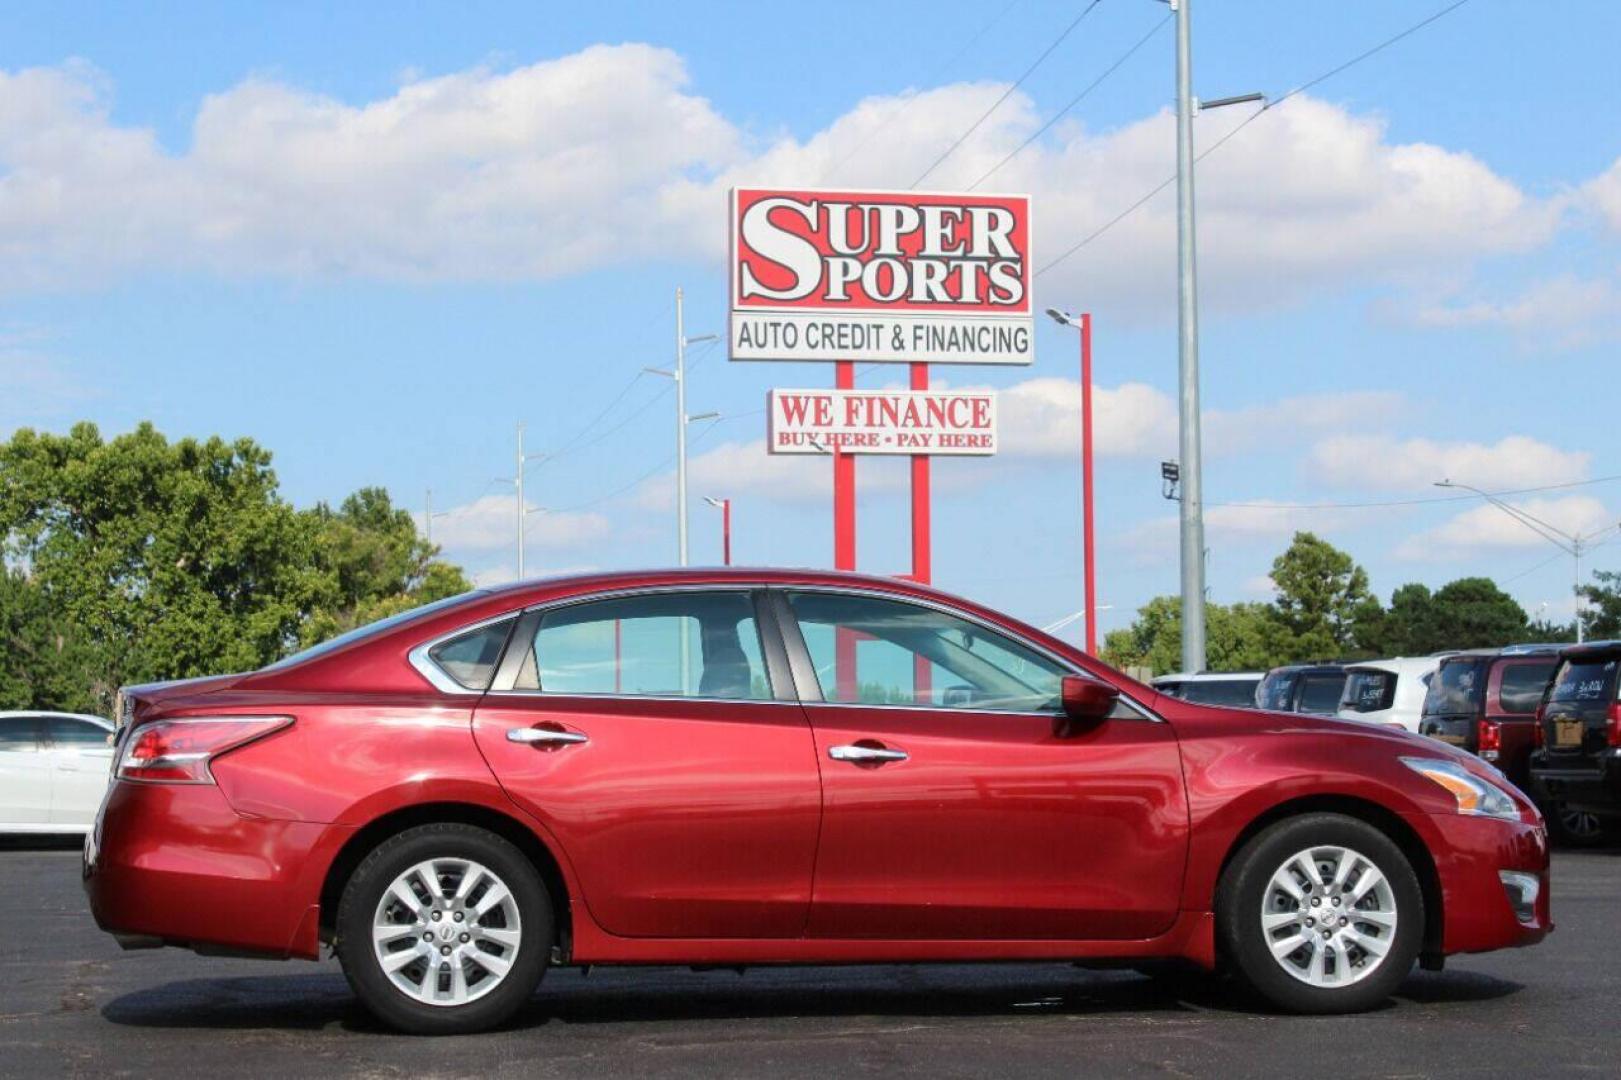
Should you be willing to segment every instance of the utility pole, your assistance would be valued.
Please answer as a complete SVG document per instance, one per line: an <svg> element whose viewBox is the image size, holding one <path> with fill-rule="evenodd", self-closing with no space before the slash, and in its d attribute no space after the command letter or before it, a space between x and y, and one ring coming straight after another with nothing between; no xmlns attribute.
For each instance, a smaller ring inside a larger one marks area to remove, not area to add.
<svg viewBox="0 0 1621 1080"><path fill-rule="evenodd" d="M1194 173L1192 119L1190 0L1170 0L1176 12L1177 174L1179 317L1179 379L1180 551L1182 666L1187 673L1203 670L1206 665L1204 568L1203 564L1202 463L1200 419L1196 277Z"/></svg>
<svg viewBox="0 0 1621 1080"><path fill-rule="evenodd" d="M433 516L431 488L426 488L425 493L425 511L424 518L425 540L428 545L432 546L432 524Z"/></svg>
<svg viewBox="0 0 1621 1080"><path fill-rule="evenodd" d="M694 421L719 417L717 413L711 412L690 416L686 413L686 385L685 350L688 345L719 339L714 333L687 337L684 332L684 292L679 286L676 291L676 350L674 367L670 369L647 367L643 371L672 379L676 389L676 479L677 483L676 502L679 566L689 566L687 498L687 426Z"/></svg>

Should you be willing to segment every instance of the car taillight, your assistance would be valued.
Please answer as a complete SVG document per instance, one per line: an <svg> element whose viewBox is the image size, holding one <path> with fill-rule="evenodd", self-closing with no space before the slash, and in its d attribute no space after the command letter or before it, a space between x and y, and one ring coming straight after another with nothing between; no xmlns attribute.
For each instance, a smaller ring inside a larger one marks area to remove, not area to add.
<svg viewBox="0 0 1621 1080"><path fill-rule="evenodd" d="M1501 726L1497 721L1486 719L1478 720L1477 731L1477 753L1488 760L1495 760L1501 749Z"/></svg>
<svg viewBox="0 0 1621 1080"><path fill-rule="evenodd" d="M1615 702L1610 705L1607 712L1606 735L1607 745L1611 747L1621 747L1621 702Z"/></svg>
<svg viewBox="0 0 1621 1080"><path fill-rule="evenodd" d="M292 717L205 718L188 718L155 721L141 726L125 735L116 775L121 779L151 782L210 784L214 782L208 766L212 759L291 724Z"/></svg>

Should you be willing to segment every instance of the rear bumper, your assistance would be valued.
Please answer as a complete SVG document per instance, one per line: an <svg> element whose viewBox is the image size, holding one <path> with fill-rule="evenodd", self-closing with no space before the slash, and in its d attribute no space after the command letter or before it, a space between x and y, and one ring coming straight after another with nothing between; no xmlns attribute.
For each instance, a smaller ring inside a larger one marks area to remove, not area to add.
<svg viewBox="0 0 1621 1080"><path fill-rule="evenodd" d="M1540 801L1562 804L1570 808L1607 816L1621 816L1621 755L1621 751L1607 750L1598 756L1596 763L1579 767L1562 767L1557 764L1550 764L1545 753L1533 754L1530 766L1531 793Z"/></svg>
<svg viewBox="0 0 1621 1080"><path fill-rule="evenodd" d="M168 943L211 952L314 958L318 955L319 868L327 865L320 853L334 844L334 826L243 816L234 811L216 786L146 784L115 781L85 845L84 884L95 921L128 948Z"/></svg>
<svg viewBox="0 0 1621 1080"><path fill-rule="evenodd" d="M1536 944L1552 929L1549 889L1549 853L1544 826L1453 814L1430 815L1429 822L1441 834L1442 844L1434 850L1441 887L1444 924L1441 950L1446 954L1477 952ZM1524 922L1517 916L1501 875L1505 871L1534 874L1540 886L1531 917Z"/></svg>

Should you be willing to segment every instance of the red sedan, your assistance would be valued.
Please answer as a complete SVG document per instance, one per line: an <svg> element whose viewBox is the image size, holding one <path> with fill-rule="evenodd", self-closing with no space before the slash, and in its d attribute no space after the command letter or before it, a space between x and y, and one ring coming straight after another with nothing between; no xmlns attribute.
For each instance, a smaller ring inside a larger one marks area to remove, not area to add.
<svg viewBox="0 0 1621 1080"><path fill-rule="evenodd" d="M121 706L116 775L85 851L85 883L97 922L127 946L183 945L202 952L314 959L331 944L360 1000L385 1021L412 1032L468 1032L501 1022L527 1001L548 966L607 964L763 964L972 960L1177 961L1230 970L1279 1007L1308 1013L1362 1009L1384 1000L1417 961L1438 968L1445 955L1536 943L1549 931L1547 841L1537 809L1489 765L1432 740L1354 722L1195 705L1167 697L998 612L906 582L823 572L702 570L569 577L471 593L368 626L255 673L127 689Z"/></svg>

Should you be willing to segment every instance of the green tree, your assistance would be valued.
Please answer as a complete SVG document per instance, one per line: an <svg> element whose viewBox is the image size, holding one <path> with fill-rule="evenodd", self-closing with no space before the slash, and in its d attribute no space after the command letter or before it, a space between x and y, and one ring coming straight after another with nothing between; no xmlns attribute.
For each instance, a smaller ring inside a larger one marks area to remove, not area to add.
<svg viewBox="0 0 1621 1080"><path fill-rule="evenodd" d="M1278 591L1274 606L1277 619L1287 630L1288 659L1301 660L1339 657L1356 646L1355 628L1358 618L1372 618L1367 573L1347 554L1309 532L1297 532L1289 548L1274 560L1271 577Z"/></svg>
<svg viewBox="0 0 1621 1080"><path fill-rule="evenodd" d="M1621 573L1606 571L1597 571L1593 573L1594 583L1580 585L1575 592L1587 603L1580 615L1585 635L1590 640L1610 639L1621 637Z"/></svg>
<svg viewBox="0 0 1621 1080"><path fill-rule="evenodd" d="M23 625L13 635L27 644L59 639L58 655L74 669L68 685L33 684L31 705L107 708L117 687L124 683L257 668L295 648L371 617L466 588L461 571L434 560L434 551L416 538L410 516L392 507L385 492L367 488L333 509L297 510L280 497L269 452L248 439L167 439L148 423L108 441L86 422L62 436L22 429L0 447L0 533L8 566L27 569L26 588L7 582L7 617Z"/></svg>
<svg viewBox="0 0 1621 1080"><path fill-rule="evenodd" d="M99 704L92 695L85 674L90 667L91 652L70 626L55 617L42 590L20 570L0 568L0 709L52 708L70 711L91 711Z"/></svg>
<svg viewBox="0 0 1621 1080"><path fill-rule="evenodd" d="M394 507L386 489L368 486L345 499L336 511L323 502L308 512L316 523L317 559L335 578L336 596L330 604L306 623L301 637L308 643L409 608L469 590L471 586L460 569L437 560L438 549L419 536L409 511Z"/></svg>
<svg viewBox="0 0 1621 1080"><path fill-rule="evenodd" d="M1264 670L1281 662L1278 658L1286 652L1286 630L1276 619L1270 605L1259 603L1238 603L1230 605L1208 604L1206 608L1206 648L1208 669L1215 671ZM1130 627L1107 633L1102 651L1103 659L1117 666L1148 666L1156 676L1181 669L1181 626L1180 599L1161 595L1139 609L1138 618Z"/></svg>

